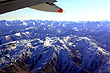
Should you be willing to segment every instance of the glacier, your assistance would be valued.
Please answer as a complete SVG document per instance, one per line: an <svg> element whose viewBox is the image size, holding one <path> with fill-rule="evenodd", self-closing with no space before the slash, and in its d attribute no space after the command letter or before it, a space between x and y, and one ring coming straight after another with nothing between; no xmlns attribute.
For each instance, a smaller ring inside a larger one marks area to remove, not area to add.
<svg viewBox="0 0 110 73"><path fill-rule="evenodd" d="M1 20L0 23L0 73L16 73L20 72L29 73L109 73L110 71L110 22L108 21L89 21L85 22L83 21L79 22L67 21L52 21L44 20L46 21L40 20L22 20L24 21L19 20L15 20L11 21Z"/></svg>

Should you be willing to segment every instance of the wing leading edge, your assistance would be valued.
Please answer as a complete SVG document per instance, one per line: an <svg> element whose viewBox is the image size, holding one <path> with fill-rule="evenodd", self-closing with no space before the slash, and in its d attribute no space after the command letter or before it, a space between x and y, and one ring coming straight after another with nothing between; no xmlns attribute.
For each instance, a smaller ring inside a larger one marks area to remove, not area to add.
<svg viewBox="0 0 110 73"><path fill-rule="evenodd" d="M12 11L27 7L38 10L50 12L58 12L62 13L63 11L63 9L62 9L56 5L52 3L56 2L56 0L1 0L0 3L0 14L1 14Z"/></svg>

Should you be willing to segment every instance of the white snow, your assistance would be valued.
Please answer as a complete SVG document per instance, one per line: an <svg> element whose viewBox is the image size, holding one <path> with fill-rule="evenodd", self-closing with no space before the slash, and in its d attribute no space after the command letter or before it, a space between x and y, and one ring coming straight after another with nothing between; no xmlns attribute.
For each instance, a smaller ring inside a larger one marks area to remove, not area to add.
<svg viewBox="0 0 110 73"><path fill-rule="evenodd" d="M27 22L26 24L23 20L23 25L27 26Z"/></svg>

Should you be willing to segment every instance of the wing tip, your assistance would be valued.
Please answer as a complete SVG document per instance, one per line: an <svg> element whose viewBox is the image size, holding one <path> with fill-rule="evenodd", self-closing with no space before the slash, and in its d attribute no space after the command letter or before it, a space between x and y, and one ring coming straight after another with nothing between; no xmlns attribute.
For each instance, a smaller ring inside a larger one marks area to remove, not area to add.
<svg viewBox="0 0 110 73"><path fill-rule="evenodd" d="M60 13L64 12L62 11L64 10L60 8L58 11Z"/></svg>

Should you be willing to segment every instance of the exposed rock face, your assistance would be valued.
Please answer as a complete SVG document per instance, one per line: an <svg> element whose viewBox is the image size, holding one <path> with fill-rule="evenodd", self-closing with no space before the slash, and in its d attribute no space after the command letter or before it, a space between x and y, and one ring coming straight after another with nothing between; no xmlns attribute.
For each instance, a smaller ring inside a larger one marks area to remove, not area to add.
<svg viewBox="0 0 110 73"><path fill-rule="evenodd" d="M110 37L110 30L109 32L110 25L109 27L110 22L82 22L78 23L74 22L70 22L44 21L39 20L35 21L36 20L18 21L0 21L0 72L10 72L17 73L22 72L29 73L27 72L34 73L92 73L106 72L109 73L110 71Z"/></svg>

